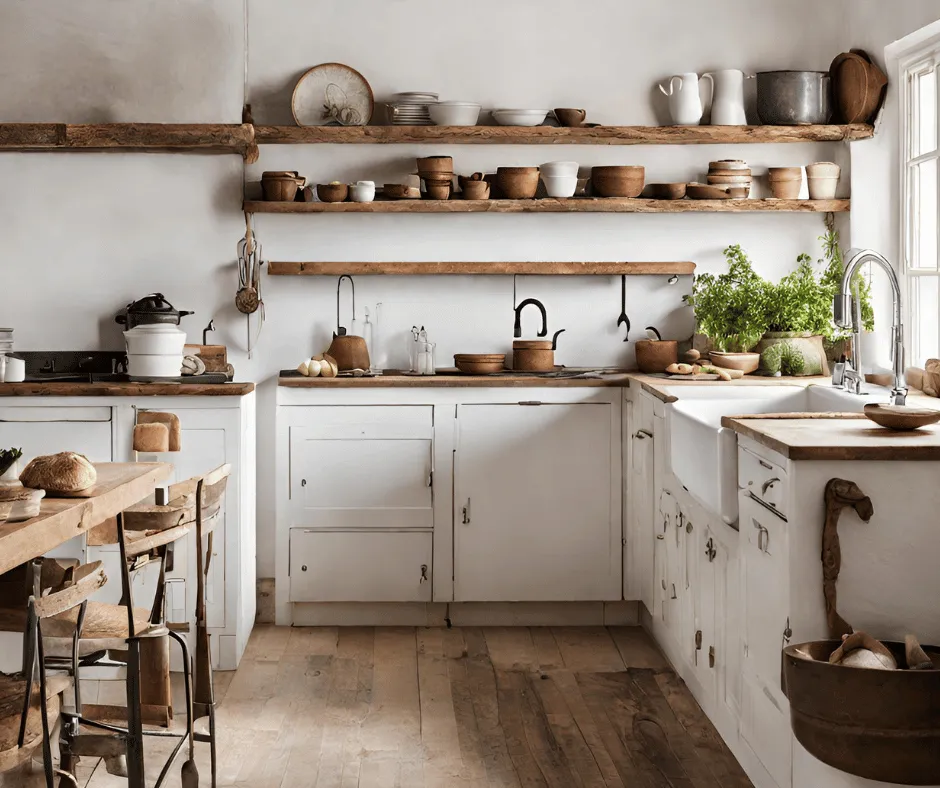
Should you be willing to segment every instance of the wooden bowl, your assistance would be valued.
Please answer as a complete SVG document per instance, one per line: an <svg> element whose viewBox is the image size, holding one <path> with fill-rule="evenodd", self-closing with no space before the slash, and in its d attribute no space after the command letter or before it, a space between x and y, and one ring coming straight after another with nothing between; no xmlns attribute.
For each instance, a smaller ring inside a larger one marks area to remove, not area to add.
<svg viewBox="0 0 940 788"><path fill-rule="evenodd" d="M485 200L490 198L490 184L482 180L465 180L462 186L462 193L463 199L472 200Z"/></svg>
<svg viewBox="0 0 940 788"><path fill-rule="evenodd" d="M432 175L436 172L446 178L453 174L453 158L450 156L432 156L430 157L417 158L417 170L423 178L425 173Z"/></svg>
<svg viewBox="0 0 940 788"><path fill-rule="evenodd" d="M564 108L556 108L553 111L556 118L561 125L565 127L579 127L584 123L586 116L586 112L584 109Z"/></svg>
<svg viewBox="0 0 940 788"><path fill-rule="evenodd" d="M505 354L456 354L454 357L455 365L459 371L468 374L477 374L477 375L498 373L505 369Z"/></svg>
<svg viewBox="0 0 940 788"><path fill-rule="evenodd" d="M940 410L921 409L904 406L873 404L865 404L864 413L867 418L880 426L890 430L901 431L909 431L918 429L940 421Z"/></svg>
<svg viewBox="0 0 940 788"><path fill-rule="evenodd" d="M332 183L328 184L317 184L317 195L319 200L326 203L337 203L345 201L348 195L348 185L340 183Z"/></svg>
<svg viewBox="0 0 940 788"><path fill-rule="evenodd" d="M446 200L450 199L452 189L452 185L450 181L425 181L425 198L433 200Z"/></svg>
<svg viewBox="0 0 940 788"><path fill-rule="evenodd" d="M724 200L731 199L731 195L726 187L709 185L696 183L689 183L687 186L687 195L690 199L699 200Z"/></svg>
<svg viewBox="0 0 940 788"><path fill-rule="evenodd" d="M421 195L419 188L402 184L385 184L383 187L383 194L386 199L418 199Z"/></svg>
<svg viewBox="0 0 940 788"><path fill-rule="evenodd" d="M655 183L647 185L647 191L649 198L663 200L680 200L686 197L687 185L684 183Z"/></svg>
<svg viewBox="0 0 940 788"><path fill-rule="evenodd" d="M641 166L596 166L591 169L591 182L593 191L597 196L606 197L635 198L641 194L645 181L645 168Z"/></svg>
<svg viewBox="0 0 940 788"><path fill-rule="evenodd" d="M539 181L539 169L535 167L498 167L496 175L496 186L502 196L508 199L533 199L537 192Z"/></svg>
<svg viewBox="0 0 940 788"><path fill-rule="evenodd" d="M709 355L713 365L718 367L741 371L745 374L751 373L757 370L760 364L760 353L729 353L717 351L711 351Z"/></svg>
<svg viewBox="0 0 940 788"><path fill-rule="evenodd" d="M669 365L678 362L678 342L670 340L638 340L635 344L635 350L638 369L644 373L663 373Z"/></svg>
<svg viewBox="0 0 940 788"><path fill-rule="evenodd" d="M268 201L289 202L294 201L300 187L297 176L290 174L280 175L280 176L265 178L262 179L262 188L265 200Z"/></svg>

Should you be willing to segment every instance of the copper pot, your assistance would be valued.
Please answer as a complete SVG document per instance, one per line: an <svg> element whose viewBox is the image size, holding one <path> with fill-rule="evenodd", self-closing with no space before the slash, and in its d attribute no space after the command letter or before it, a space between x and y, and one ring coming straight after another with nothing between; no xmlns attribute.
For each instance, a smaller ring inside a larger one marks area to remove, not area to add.
<svg viewBox="0 0 940 788"><path fill-rule="evenodd" d="M554 358L554 352L557 347L557 337L566 330L562 329L554 334L552 340L514 340L513 345L513 369L518 371L539 372L551 372L555 369Z"/></svg>

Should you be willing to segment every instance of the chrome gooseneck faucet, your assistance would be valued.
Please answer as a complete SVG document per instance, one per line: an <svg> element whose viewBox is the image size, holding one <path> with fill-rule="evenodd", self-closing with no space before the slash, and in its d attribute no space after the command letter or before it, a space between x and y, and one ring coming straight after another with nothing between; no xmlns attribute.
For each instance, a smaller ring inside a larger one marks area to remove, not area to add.
<svg viewBox="0 0 940 788"><path fill-rule="evenodd" d="M852 281L859 267L867 262L876 263L886 271L892 289L893 307L893 321L892 332L894 387L891 392L891 403L897 405L905 405L908 391L904 376L904 360L901 291L897 274L885 257L871 250L860 250L854 249L849 251L839 294L835 297L833 307L834 322L841 328L851 328L853 335L853 352L850 364L843 373L843 385L846 390L858 394L862 393L863 376L860 345L861 321L859 299L852 296Z"/></svg>

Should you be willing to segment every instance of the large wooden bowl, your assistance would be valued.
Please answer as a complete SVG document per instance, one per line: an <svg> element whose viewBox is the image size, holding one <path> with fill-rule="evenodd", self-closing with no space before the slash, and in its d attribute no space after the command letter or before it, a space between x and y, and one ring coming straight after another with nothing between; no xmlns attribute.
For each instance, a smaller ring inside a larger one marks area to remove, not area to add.
<svg viewBox="0 0 940 788"><path fill-rule="evenodd" d="M535 167L498 167L496 175L496 187L502 197L509 199L533 199L536 195L539 182L539 169Z"/></svg>
<svg viewBox="0 0 940 788"><path fill-rule="evenodd" d="M641 166L594 166L591 171L591 182L593 193L597 196L605 197L636 198L641 194L645 183L645 168Z"/></svg>
<svg viewBox="0 0 940 788"><path fill-rule="evenodd" d="M456 354L454 357L456 369L466 374L473 374L477 375L492 374L503 371L505 367L505 354Z"/></svg>
<svg viewBox="0 0 940 788"><path fill-rule="evenodd" d="M875 404L865 404L864 409L865 416L878 425L890 430L899 431L912 431L940 421L940 411L929 409L920 409L903 406Z"/></svg>

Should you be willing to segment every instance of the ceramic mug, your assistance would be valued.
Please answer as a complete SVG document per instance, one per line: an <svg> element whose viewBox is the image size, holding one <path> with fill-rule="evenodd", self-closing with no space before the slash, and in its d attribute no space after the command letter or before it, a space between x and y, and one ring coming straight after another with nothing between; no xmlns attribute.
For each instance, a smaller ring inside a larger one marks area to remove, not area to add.
<svg viewBox="0 0 940 788"><path fill-rule="evenodd" d="M21 382L25 381L25 360L7 355L3 381L9 383Z"/></svg>
<svg viewBox="0 0 940 788"><path fill-rule="evenodd" d="M371 181L359 181L350 186L350 197L353 202L371 202L375 199L376 189L375 183Z"/></svg>

